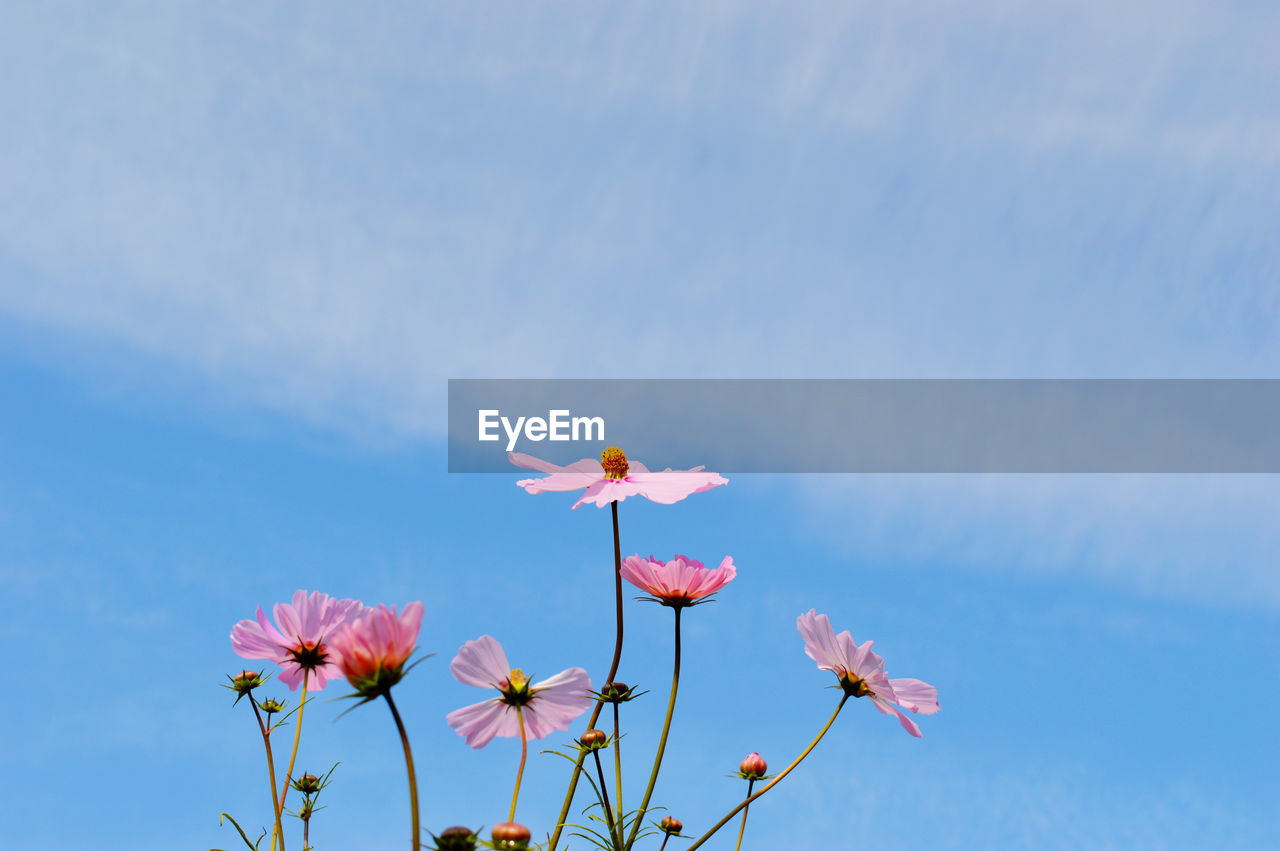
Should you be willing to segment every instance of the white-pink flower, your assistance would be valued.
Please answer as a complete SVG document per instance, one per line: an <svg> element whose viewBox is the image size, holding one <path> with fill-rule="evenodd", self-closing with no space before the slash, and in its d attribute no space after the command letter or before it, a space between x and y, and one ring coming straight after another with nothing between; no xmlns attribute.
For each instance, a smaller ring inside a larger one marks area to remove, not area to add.
<svg viewBox="0 0 1280 851"><path fill-rule="evenodd" d="M726 556L717 568L707 570L703 563L678 554L671 561L663 563L651 555L647 560L635 555L624 559L620 571L622 577L637 587L645 591L664 605L675 607L691 606L720 590L736 577L736 569L730 556Z"/></svg>
<svg viewBox="0 0 1280 851"><path fill-rule="evenodd" d="M639 495L660 504L673 504L694 493L702 492L727 483L727 479L700 466L687 470L666 470L653 472L640 462L629 460L618 447L609 447L601 453L601 461L586 458L564 467L521 453L508 453L508 459L515 465L550 474L544 478L519 480L516 484L532 494L554 491L571 491L585 488L586 492L571 508L590 502L599 507L625 500L628 496Z"/></svg>
<svg viewBox="0 0 1280 851"><path fill-rule="evenodd" d="M592 702L590 678L583 668L570 668L548 679L533 684L521 670L510 668L503 648L492 636L484 635L463 645L449 667L453 676L464 684L498 691L496 697L452 711L446 720L472 748L482 748L496 737L519 737L520 731L519 706L528 739L541 739L556 730L567 730L572 720L583 713Z"/></svg>
<svg viewBox="0 0 1280 851"><path fill-rule="evenodd" d="M873 642L869 640L857 646L847 630L836 636L827 615L819 615L812 609L797 618L797 628L805 642L805 652L821 669L835 673L845 694L855 697L869 696L878 710L885 714L896 714L903 728L916 738L922 735L917 725L900 710L905 709L912 713L933 714L939 710L936 688L918 679L902 678L889 679L884 672L885 661L872 650Z"/></svg>
<svg viewBox="0 0 1280 851"><path fill-rule="evenodd" d="M295 691L309 671L311 675L307 685L310 690L323 690L328 680L340 677L336 654L330 652L325 642L338 627L359 613L363 607L360 601L351 599L338 599L317 591L309 594L301 589L294 593L291 603L278 603L273 607L274 625L268 621L261 607L257 609L256 620L243 619L232 628L231 636L234 652L245 658L270 660L281 667L280 680Z"/></svg>

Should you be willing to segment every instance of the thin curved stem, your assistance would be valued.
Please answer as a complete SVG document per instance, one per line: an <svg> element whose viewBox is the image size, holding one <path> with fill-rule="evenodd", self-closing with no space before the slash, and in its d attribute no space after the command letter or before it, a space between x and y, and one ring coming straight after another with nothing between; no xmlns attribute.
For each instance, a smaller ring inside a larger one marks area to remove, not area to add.
<svg viewBox="0 0 1280 851"><path fill-rule="evenodd" d="M295 723L295 735L287 772L280 794L279 803L279 810L284 811L287 794L289 790L299 746L303 714L307 698L309 682L311 675L311 671L304 671L303 685ZM284 851L283 844L283 835L281 831L280 840L280 851Z"/></svg>
<svg viewBox="0 0 1280 851"><path fill-rule="evenodd" d="M262 719L256 700L250 694L250 702L258 722L263 739L268 763L271 792L271 800L273 805L274 819L272 838L272 848L276 848L277 836L279 839L281 851L283 851L283 835L281 819L281 805L276 796L276 779L273 756L269 738L270 732Z"/></svg>
<svg viewBox="0 0 1280 851"><path fill-rule="evenodd" d="M674 610L675 616L675 628L673 678L665 720L649 781L634 824L624 847L629 850L634 844L656 784L665 750L673 716L678 689L681 665L681 614L683 607L676 606Z"/></svg>
<svg viewBox="0 0 1280 851"><path fill-rule="evenodd" d="M742 815L742 819L735 849L735 851L740 851L745 830L745 826L749 810L749 804L755 780L755 778L750 778L748 782L748 804L743 808Z"/></svg>
<svg viewBox="0 0 1280 851"><path fill-rule="evenodd" d="M611 502L615 569L614 573L615 585L616 631L614 655L606 682L612 682L617 673L620 661L623 644L624 630L623 589L621 573L621 557L617 502Z"/></svg>
<svg viewBox="0 0 1280 851"><path fill-rule="evenodd" d="M615 825L613 813L610 802L598 750L593 750L592 754L594 758L600 783L601 798L610 832L610 837L616 848L621 841L621 825Z"/></svg>
<svg viewBox="0 0 1280 851"><path fill-rule="evenodd" d="M617 501L611 503L614 551L614 568L616 615L616 635L614 652L606 683L613 682L619 667L623 641L623 605L621 569L621 554ZM579 777L585 757L585 751L580 751L569 784L563 806L548 845L548 851L555 851L575 795ZM587 725L588 728L594 728L604 705L597 701Z"/></svg>
<svg viewBox="0 0 1280 851"><path fill-rule="evenodd" d="M410 745L403 722L389 691L383 693L395 721L401 740L405 757L408 778L411 812L412 845L413 851L420 851L420 841L419 812L415 769Z"/></svg>
<svg viewBox="0 0 1280 851"><path fill-rule="evenodd" d="M527 757L527 739L521 706L516 706L521 740L521 757L511 803L508 822L514 822L517 803L522 781L522 777Z"/></svg>
<svg viewBox="0 0 1280 851"><path fill-rule="evenodd" d="M848 699L849 695L845 693L831 717L815 738L801 754L779 774L759 791L752 795L732 810L696 841L684 851L693 851L700 846L737 814L776 785L804 760L807 756L818 744L829 730Z"/></svg>

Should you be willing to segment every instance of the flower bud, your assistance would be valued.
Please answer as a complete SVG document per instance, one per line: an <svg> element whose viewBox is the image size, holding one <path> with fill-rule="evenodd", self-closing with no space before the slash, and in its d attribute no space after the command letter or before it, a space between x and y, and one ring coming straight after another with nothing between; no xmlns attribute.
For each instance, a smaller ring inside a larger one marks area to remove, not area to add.
<svg viewBox="0 0 1280 851"><path fill-rule="evenodd" d="M633 689L624 683L618 682L611 682L605 684L600 693L601 698L606 702L615 703L625 702L631 700L634 695L632 693Z"/></svg>
<svg viewBox="0 0 1280 851"><path fill-rule="evenodd" d="M607 741L607 735L604 731L597 729L587 729L581 736L579 740L582 746L589 750L595 750L604 747Z"/></svg>
<svg viewBox="0 0 1280 851"><path fill-rule="evenodd" d="M320 778L312 774L305 774L291 782L292 788L305 795L309 795L317 793L323 788Z"/></svg>
<svg viewBox="0 0 1280 851"><path fill-rule="evenodd" d="M669 816L662 818L659 824L660 829L665 833L670 834L679 834L683 828L683 824L679 820Z"/></svg>
<svg viewBox="0 0 1280 851"><path fill-rule="evenodd" d="M440 835L434 837L436 844L436 851L475 851L477 844L477 836L471 829L464 826L453 826L445 829Z"/></svg>
<svg viewBox="0 0 1280 851"><path fill-rule="evenodd" d="M767 773L767 762L757 753L753 752L740 762L739 775L745 779L753 780L762 778Z"/></svg>
<svg viewBox="0 0 1280 851"><path fill-rule="evenodd" d="M285 705L284 701L279 700L272 698L268 698L260 703L261 710L268 714L279 713L284 711Z"/></svg>
<svg viewBox="0 0 1280 851"><path fill-rule="evenodd" d="M492 838L494 847L503 851L523 851L527 849L531 834L527 827L513 822L497 823L492 830Z"/></svg>
<svg viewBox="0 0 1280 851"><path fill-rule="evenodd" d="M236 703L242 697L261 685L266 680L260 672L246 670L237 675L228 675L231 684L226 687L237 693Z"/></svg>

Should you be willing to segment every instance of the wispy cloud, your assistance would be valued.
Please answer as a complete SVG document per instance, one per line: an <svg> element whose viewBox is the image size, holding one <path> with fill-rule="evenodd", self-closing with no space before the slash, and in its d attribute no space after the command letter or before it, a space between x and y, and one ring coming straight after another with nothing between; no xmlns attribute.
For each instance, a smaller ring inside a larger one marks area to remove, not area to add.
<svg viewBox="0 0 1280 851"><path fill-rule="evenodd" d="M1273 610L1280 606L1280 577L1274 567L1280 539L1273 520L1280 505L1280 489L1271 476L876 476L808 478L799 489L813 533L868 564L889 563L899 567L961 567L995 575L1028 572L1048 576L1069 574L1158 597Z"/></svg>
<svg viewBox="0 0 1280 851"><path fill-rule="evenodd" d="M318 4L296 14L178 5L144 15L75 3L14 9L1 40L15 68L0 87L10 129L0 141L0 312L36 327L134 351L270 405L328 421L376 421L404 433L439 432L440 379L450 375L1270 374L1276 365L1276 249L1264 222L1274 220L1278 115L1268 89L1277 16L1215 5L934 4L902 10L864 2L833 12L828 4L704 4L688 10L650 2L607 11L574 4L527 4L496 19L481 7L391 12Z"/></svg>
<svg viewBox="0 0 1280 851"><path fill-rule="evenodd" d="M1280 110L1274 97L1280 13L1248 4L1143 2L1136 4L878 3L628 4L539 3L386 9L317 2L296 10L71 3L27 4L8 10L0 44L14 72L0 82L0 312L74 369L107 369L124 355L154 373L342 429L439 436L447 376L1273 376L1280 361L1280 253L1272 225L1280 216ZM1181 483L1168 498L1160 485L934 483L858 484L863 512L892 529L921 504L934 529L920 557L943 547L975 563L1073 563L1098 535L1096 570L1123 570L1150 586L1200 589L1212 570L1240 576L1240 593L1276 600L1265 517L1276 496L1266 485L1223 486L1224 502Z"/></svg>

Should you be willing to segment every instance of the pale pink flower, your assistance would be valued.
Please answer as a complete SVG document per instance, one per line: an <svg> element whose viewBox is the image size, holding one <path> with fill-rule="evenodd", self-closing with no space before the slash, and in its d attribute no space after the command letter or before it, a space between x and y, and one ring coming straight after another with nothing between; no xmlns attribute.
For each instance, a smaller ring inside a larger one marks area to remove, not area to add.
<svg viewBox="0 0 1280 851"><path fill-rule="evenodd" d="M411 602L400 613L393 607L366 608L356 617L340 627L330 640L330 649L337 654L341 672L362 697L380 696L401 679L405 671L404 666L414 651L424 614L422 602Z"/></svg>
<svg viewBox="0 0 1280 851"><path fill-rule="evenodd" d="M703 563L678 554L671 561L663 563L651 555L648 560L635 555L623 560L620 573L623 578L637 587L647 592L657 601L665 605L678 608L693 605L721 589L736 577L736 569L730 556L726 556L717 568L706 569Z"/></svg>
<svg viewBox="0 0 1280 851"><path fill-rule="evenodd" d="M333 598L321 592L308 593L300 589L294 593L291 603L278 603L273 607L274 625L268 621L261 607L257 609L256 620L243 619L232 628L231 636L234 652L245 658L270 660L282 668L279 680L295 691L309 671L311 675L307 685L310 690L323 690L328 680L340 677L335 655L330 652L326 642L335 630L363 608L359 600Z"/></svg>
<svg viewBox="0 0 1280 851"><path fill-rule="evenodd" d="M586 492L571 508L590 502L599 507L625 500L628 496L639 495L659 504L673 504L694 493L702 492L727 483L727 479L700 466L688 470L652 472L640 462L629 460L619 447L609 447L601 453L601 461L586 458L564 467L521 453L509 453L508 457L512 464L550 474L546 478L520 480L516 484L532 494L554 491L571 491L585 488Z"/></svg>
<svg viewBox="0 0 1280 851"><path fill-rule="evenodd" d="M532 683L520 669L511 669L501 645L490 635L463 644L450 666L453 676L464 684L497 690L498 696L448 713L447 721L472 748L482 748L496 737L518 737L521 729L516 707L521 707L527 739L540 739L557 730L566 730L573 719L582 714L592 702L590 678L584 669L575 666L539 683Z"/></svg>
<svg viewBox="0 0 1280 851"><path fill-rule="evenodd" d="M918 726L900 710L905 709L912 713L933 714L939 710L936 688L917 679L903 678L888 679L884 671L885 661L872 650L873 642L869 640L857 646L847 630L836 636L827 615L819 615L812 609L797 618L797 628L805 642L805 652L821 669L835 673L845 694L856 697L869 696L878 710L885 714L896 714L903 728L914 737L922 736Z"/></svg>

